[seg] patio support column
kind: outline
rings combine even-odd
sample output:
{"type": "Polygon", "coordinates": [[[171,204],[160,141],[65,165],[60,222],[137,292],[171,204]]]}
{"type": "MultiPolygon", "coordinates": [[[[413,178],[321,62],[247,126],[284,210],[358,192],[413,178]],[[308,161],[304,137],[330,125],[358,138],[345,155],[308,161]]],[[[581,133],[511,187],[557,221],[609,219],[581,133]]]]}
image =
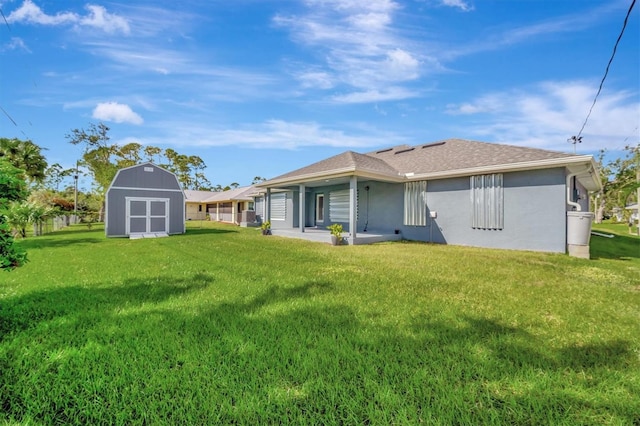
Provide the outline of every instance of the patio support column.
{"type": "Polygon", "coordinates": [[[269,221],[270,223],[271,217],[271,188],[267,188],[266,190],[265,201],[264,210],[265,208],[265,221],[269,221]]]}
{"type": "Polygon", "coordinates": [[[232,201],[231,221],[231,222],[235,224],[236,224],[237,213],[236,212],[238,203],[236,201],[232,201]]]}
{"type": "Polygon", "coordinates": [[[357,176],[351,176],[350,180],[349,197],[350,201],[349,210],[349,231],[351,235],[351,244],[355,244],[356,240],[357,216],[357,176]]]}
{"type": "Polygon", "coordinates": [[[300,232],[304,233],[305,231],[306,204],[305,197],[305,185],[300,183],[299,188],[299,222],[300,232]]]}
{"type": "Polygon", "coordinates": [[[219,203],[216,203],[216,221],[219,221],[219,203]]]}

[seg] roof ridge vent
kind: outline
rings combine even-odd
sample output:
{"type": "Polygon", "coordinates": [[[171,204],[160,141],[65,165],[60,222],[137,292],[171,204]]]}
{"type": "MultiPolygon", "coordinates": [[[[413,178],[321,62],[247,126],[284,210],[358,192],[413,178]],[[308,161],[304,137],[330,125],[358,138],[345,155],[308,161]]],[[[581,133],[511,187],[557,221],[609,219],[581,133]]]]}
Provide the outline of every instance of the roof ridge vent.
{"type": "Polygon", "coordinates": [[[395,152],[394,154],[399,154],[407,152],[412,151],[416,148],[413,147],[411,147],[406,149],[400,150],[395,152]]]}
{"type": "Polygon", "coordinates": [[[376,154],[378,154],[391,151],[394,149],[392,148],[388,148],[384,149],[376,151],[376,154]]]}
{"type": "Polygon", "coordinates": [[[443,145],[447,142],[445,141],[440,141],[442,142],[438,142],[426,144],[421,146],[421,148],[428,148],[443,145]]]}

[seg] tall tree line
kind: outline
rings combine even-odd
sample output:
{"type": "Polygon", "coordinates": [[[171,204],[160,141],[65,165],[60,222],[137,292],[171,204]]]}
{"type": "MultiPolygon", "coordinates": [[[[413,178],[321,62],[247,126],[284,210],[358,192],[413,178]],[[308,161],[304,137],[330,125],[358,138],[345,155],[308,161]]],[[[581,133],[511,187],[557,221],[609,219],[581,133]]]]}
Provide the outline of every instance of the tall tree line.
{"type": "MultiPolygon", "coordinates": [[[[606,150],[601,150],[597,158],[600,169],[602,184],[602,189],[592,194],[592,200],[596,223],[601,223],[604,218],[613,214],[614,209],[618,208],[623,209],[628,205],[639,202],[640,196],[640,145],[633,146],[629,145],[625,147],[623,156],[617,158],[608,162],[605,161],[606,150]]],[[[629,220],[630,211],[622,210],[626,220],[629,220]]]]}
{"type": "MultiPolygon", "coordinates": [[[[93,180],[96,193],[104,200],[108,188],[119,169],[135,165],[143,161],[149,161],[174,173],[184,189],[211,190],[211,184],[204,174],[206,165],[200,157],[194,155],[188,156],[169,148],[163,150],[158,147],[146,146],[133,142],[121,146],[110,141],[109,127],[102,123],[96,124],[92,123],[86,128],[73,129],[66,137],[72,145],[82,145],[84,148],[80,164],[88,170],[93,180]]],[[[103,207],[99,214],[99,221],[103,220],[103,207]]]]}

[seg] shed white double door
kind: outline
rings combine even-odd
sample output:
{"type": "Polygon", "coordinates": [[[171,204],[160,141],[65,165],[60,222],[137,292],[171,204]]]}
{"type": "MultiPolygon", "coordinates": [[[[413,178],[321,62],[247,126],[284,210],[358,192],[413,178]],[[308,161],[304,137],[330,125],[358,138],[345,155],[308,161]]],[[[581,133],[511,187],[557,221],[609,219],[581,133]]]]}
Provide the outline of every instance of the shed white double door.
{"type": "Polygon", "coordinates": [[[153,233],[168,233],[169,225],[169,199],[161,198],[150,198],[126,197],[126,234],[153,233]]]}

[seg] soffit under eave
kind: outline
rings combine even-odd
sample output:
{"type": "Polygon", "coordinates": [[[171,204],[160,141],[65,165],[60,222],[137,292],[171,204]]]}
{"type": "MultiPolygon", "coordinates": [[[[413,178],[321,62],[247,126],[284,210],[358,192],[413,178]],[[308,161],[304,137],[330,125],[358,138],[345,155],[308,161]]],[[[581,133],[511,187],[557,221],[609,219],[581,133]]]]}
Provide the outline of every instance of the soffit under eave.
{"type": "Polygon", "coordinates": [[[567,167],[568,173],[575,174],[577,180],[581,184],[589,191],[599,191],[602,187],[600,176],[600,172],[597,165],[593,159],[590,163],[586,163],[573,165],[567,167]]]}

